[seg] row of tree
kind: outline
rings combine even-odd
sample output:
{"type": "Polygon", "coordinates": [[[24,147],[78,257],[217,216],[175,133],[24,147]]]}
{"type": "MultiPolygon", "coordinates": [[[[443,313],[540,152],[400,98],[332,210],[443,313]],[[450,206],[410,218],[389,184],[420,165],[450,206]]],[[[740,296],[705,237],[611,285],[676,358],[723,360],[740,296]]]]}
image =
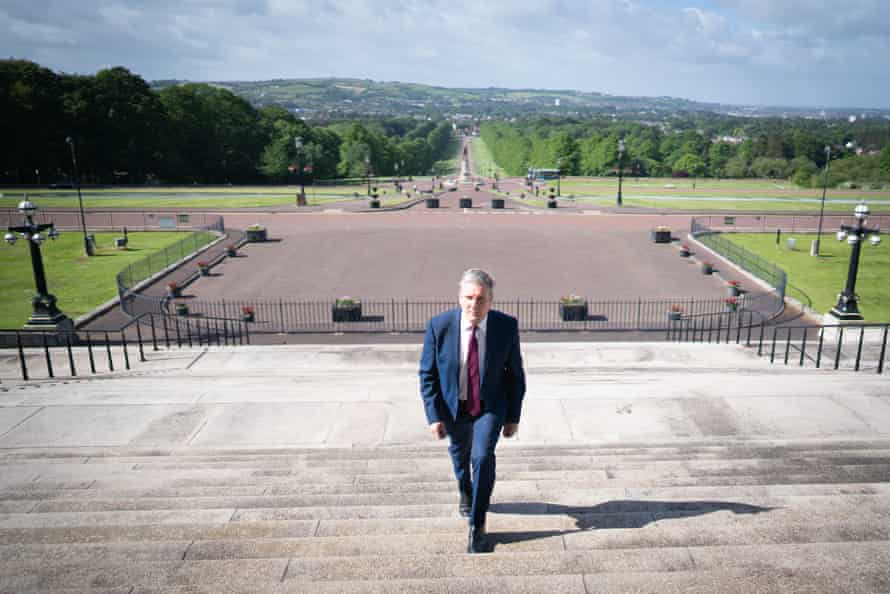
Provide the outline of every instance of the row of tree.
{"type": "Polygon", "coordinates": [[[830,156],[829,183],[833,186],[843,183],[883,185],[890,181],[890,123],[883,121],[830,121],[729,118],[709,114],[683,118],[667,123],[616,121],[611,119],[559,120],[544,118],[512,122],[486,122],[481,127],[481,136],[498,164],[510,175],[524,175],[528,167],[560,168],[564,175],[600,176],[617,174],[620,159],[625,172],[645,176],[685,176],[725,178],[757,177],[790,179],[804,187],[821,186],[826,159],[830,156]],[[619,156],[619,139],[624,141],[625,152],[619,156]]]}
{"type": "Polygon", "coordinates": [[[450,123],[406,119],[342,122],[326,125],[312,125],[277,107],[256,108],[228,90],[204,84],[172,85],[155,92],[146,81],[121,66],[100,71],[92,76],[61,75],[27,60],[1,60],[0,65],[0,132],[6,141],[0,148],[0,182],[16,184],[44,184],[71,179],[73,145],[83,180],[95,183],[247,183],[308,181],[312,179],[376,175],[415,175],[438,173],[436,164],[456,151],[450,123]]]}

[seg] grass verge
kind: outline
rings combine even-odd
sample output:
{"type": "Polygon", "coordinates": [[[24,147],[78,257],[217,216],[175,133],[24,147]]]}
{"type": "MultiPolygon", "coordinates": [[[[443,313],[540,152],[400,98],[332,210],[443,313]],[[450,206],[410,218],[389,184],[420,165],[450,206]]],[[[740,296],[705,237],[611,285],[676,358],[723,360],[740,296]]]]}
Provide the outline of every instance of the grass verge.
{"type": "MultiPolygon", "coordinates": [[[[809,256],[810,242],[816,238],[816,234],[786,234],[778,246],[775,241],[775,234],[746,234],[724,233],[724,237],[782,268],[788,275],[788,283],[795,288],[795,292],[789,291],[790,296],[806,301],[810,299],[812,308],[821,313],[828,312],[836,302],[837,296],[845,286],[851,251],[851,246],[845,242],[838,242],[831,233],[821,235],[820,257],[809,256]],[[790,236],[796,240],[796,249],[788,249],[787,240],[790,236]]],[[[866,243],[862,248],[856,290],[860,297],[860,309],[867,322],[890,322],[890,286],[885,278],[890,269],[890,248],[884,243],[876,247],[866,243]]]]}
{"type": "MultiPolygon", "coordinates": [[[[132,232],[128,233],[129,247],[121,251],[112,247],[114,238],[121,236],[118,232],[96,232],[97,254],[89,259],[83,255],[83,240],[81,235],[72,232],[62,234],[58,240],[44,242],[41,249],[49,292],[57,297],[60,310],[73,319],[92,310],[117,295],[115,275],[127,266],[185,238],[185,232],[132,232]]],[[[20,239],[14,246],[4,245],[0,250],[0,301],[5,305],[0,312],[0,328],[17,328],[25,323],[31,312],[31,299],[36,292],[27,242],[20,239]]],[[[207,234],[207,239],[212,240],[214,236],[207,234]]]]}

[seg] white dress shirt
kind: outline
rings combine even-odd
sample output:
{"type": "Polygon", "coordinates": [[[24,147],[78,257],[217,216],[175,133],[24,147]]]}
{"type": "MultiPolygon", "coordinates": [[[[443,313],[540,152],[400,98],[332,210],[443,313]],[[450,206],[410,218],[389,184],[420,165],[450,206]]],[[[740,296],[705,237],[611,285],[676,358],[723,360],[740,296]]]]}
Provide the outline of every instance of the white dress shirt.
{"type": "MultiPolygon", "coordinates": [[[[470,339],[472,332],[472,325],[461,312],[460,326],[461,324],[460,353],[461,361],[459,381],[460,391],[459,400],[467,400],[467,359],[470,339]]],[[[487,324],[487,316],[477,325],[476,332],[476,337],[478,349],[478,357],[481,385],[485,351],[487,324]]]]}

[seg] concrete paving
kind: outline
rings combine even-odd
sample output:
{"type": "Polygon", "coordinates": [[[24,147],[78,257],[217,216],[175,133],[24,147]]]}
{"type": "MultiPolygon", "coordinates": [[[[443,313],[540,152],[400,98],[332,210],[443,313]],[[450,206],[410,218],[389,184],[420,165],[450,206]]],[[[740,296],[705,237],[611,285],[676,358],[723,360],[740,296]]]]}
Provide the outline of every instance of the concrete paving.
{"type": "MultiPolygon", "coordinates": [[[[437,447],[427,434],[418,392],[417,365],[420,349],[416,344],[381,345],[313,345],[208,347],[147,353],[147,363],[135,363],[132,372],[26,383],[14,382],[0,385],[0,448],[93,448],[154,447],[163,449],[252,448],[412,445],[437,447]]],[[[502,442],[506,448],[516,445],[677,442],[716,438],[737,440],[835,438],[870,439],[890,437],[890,392],[885,374],[819,371],[771,364],[751,349],[736,345],[657,343],[574,343],[527,343],[523,347],[528,377],[528,388],[519,438],[502,442]]]]}

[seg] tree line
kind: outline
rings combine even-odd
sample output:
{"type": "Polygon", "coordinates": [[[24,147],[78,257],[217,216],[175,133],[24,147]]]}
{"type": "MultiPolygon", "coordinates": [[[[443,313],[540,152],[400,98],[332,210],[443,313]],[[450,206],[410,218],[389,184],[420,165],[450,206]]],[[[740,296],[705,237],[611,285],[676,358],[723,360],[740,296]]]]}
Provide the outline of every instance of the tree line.
{"type": "Polygon", "coordinates": [[[638,122],[608,118],[569,119],[537,118],[511,122],[488,121],[481,125],[480,134],[498,164],[510,175],[524,175],[528,167],[558,168],[566,175],[601,176],[617,174],[619,163],[619,140],[623,140],[625,149],[620,161],[625,173],[643,176],[738,178],[750,177],[788,179],[803,187],[822,187],[825,162],[830,158],[828,184],[833,187],[843,184],[881,188],[890,183],[890,123],[885,120],[823,120],[731,117],[714,114],[700,114],[673,118],[666,122],[638,122]]]}
{"type": "Polygon", "coordinates": [[[31,61],[3,59],[0,63],[0,130],[6,141],[0,148],[0,182],[10,184],[46,184],[72,179],[72,145],[75,150],[80,173],[85,183],[108,184],[176,183],[218,184],[233,183],[290,183],[332,178],[440,173],[440,162],[456,151],[450,122],[397,118],[329,123],[309,123],[278,107],[257,108],[228,90],[206,84],[171,85],[156,91],[144,79],[122,67],[108,68],[89,76],[56,73],[31,61]]]}

